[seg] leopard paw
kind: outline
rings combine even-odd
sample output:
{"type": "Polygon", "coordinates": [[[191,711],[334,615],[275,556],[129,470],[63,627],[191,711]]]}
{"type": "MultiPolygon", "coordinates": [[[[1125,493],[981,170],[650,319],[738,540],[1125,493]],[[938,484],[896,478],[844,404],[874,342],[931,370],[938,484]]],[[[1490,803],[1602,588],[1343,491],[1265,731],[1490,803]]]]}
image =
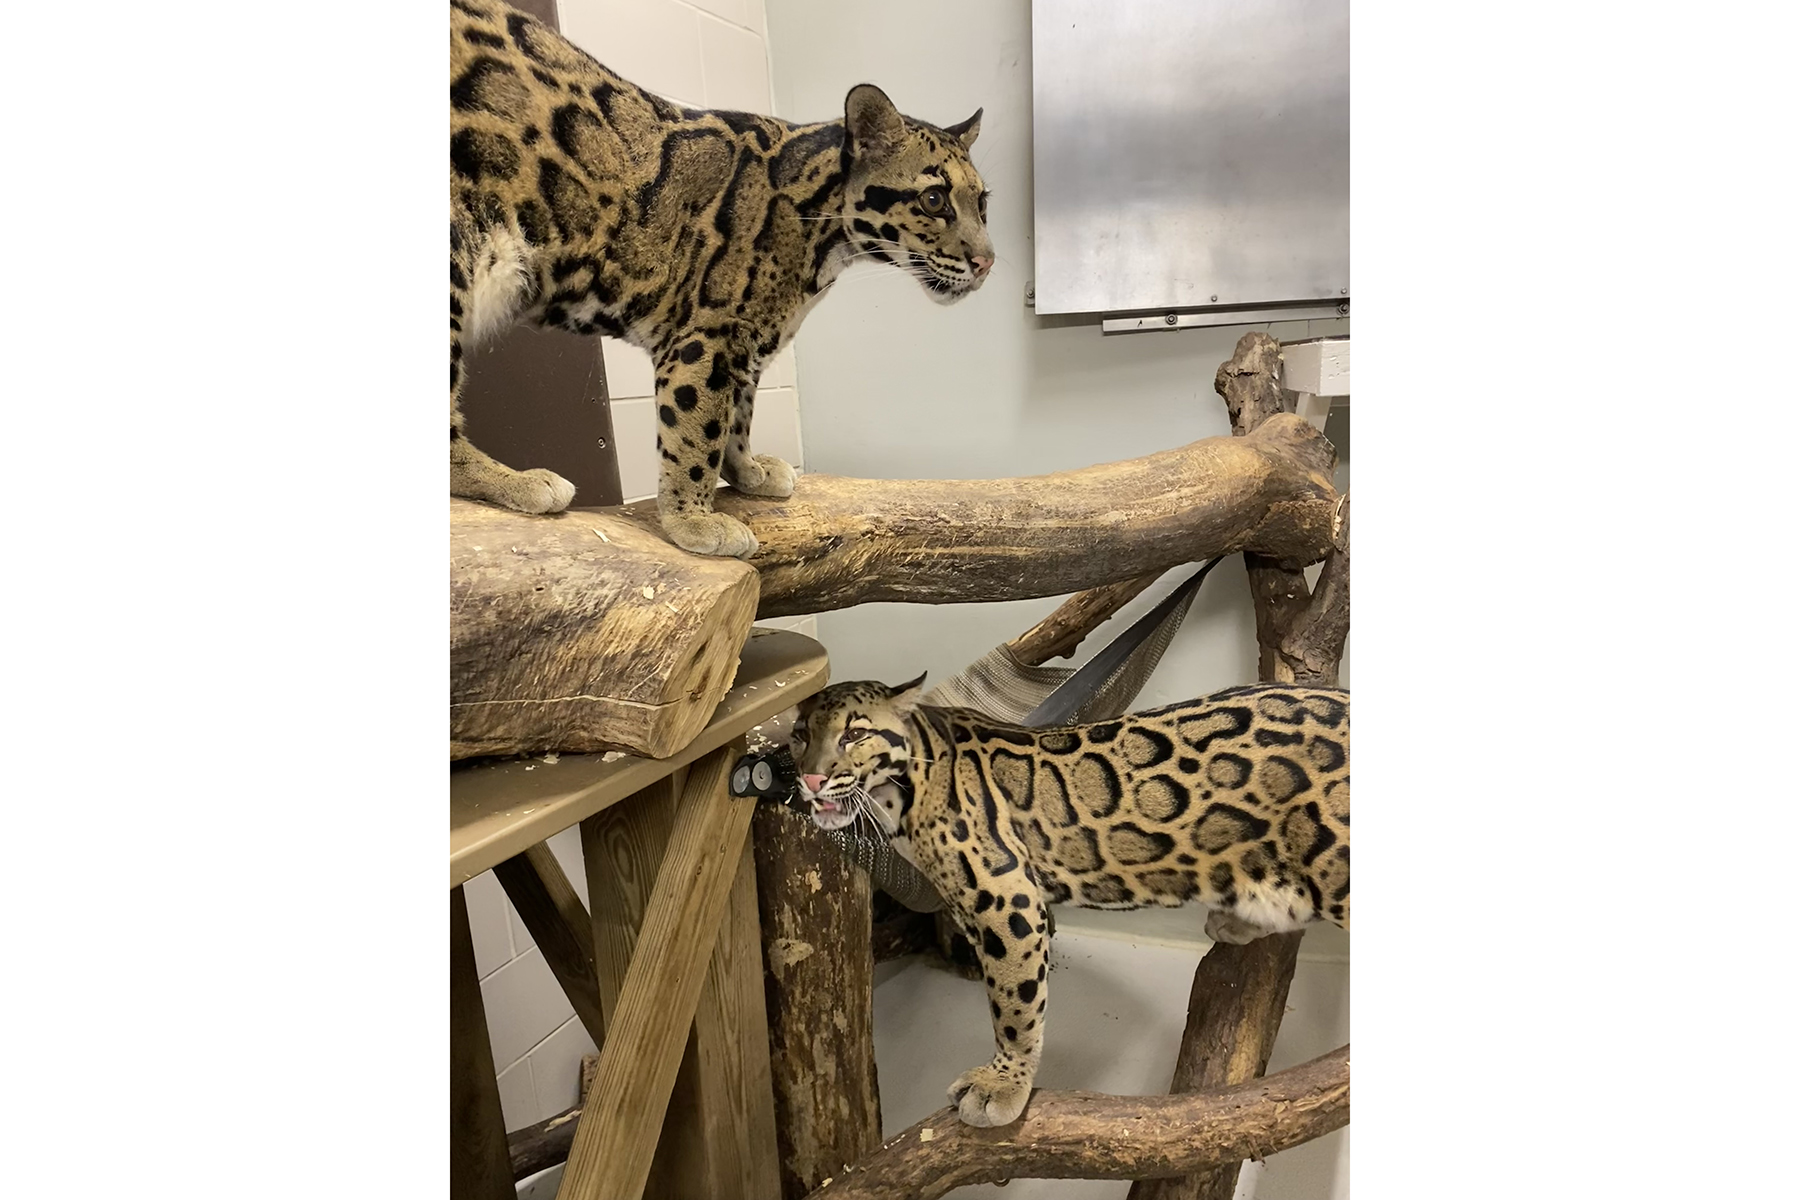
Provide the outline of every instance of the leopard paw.
{"type": "Polygon", "coordinates": [[[952,1084],[947,1093],[962,1122],[971,1126],[988,1127],[1006,1125],[1017,1119],[1025,1106],[1031,1090],[1031,1079],[1016,1067],[1009,1069],[991,1062],[965,1072],[952,1084]]]}
{"type": "Polygon", "coordinates": [[[574,485],[562,477],[544,468],[534,468],[520,472],[520,493],[523,503],[515,506],[522,512],[545,514],[560,512],[567,508],[576,493],[574,485]]]}
{"type": "Polygon", "coordinates": [[[791,496],[795,488],[796,475],[791,465],[776,456],[763,454],[746,457],[728,465],[727,478],[733,488],[743,494],[761,497],[783,499],[791,496]]]}
{"type": "Polygon", "coordinates": [[[747,526],[732,516],[717,512],[692,515],[662,516],[662,525],[665,533],[674,544],[692,553],[713,556],[747,558],[758,550],[758,542],[747,526]]]}
{"type": "Polygon", "coordinates": [[[1230,912],[1222,910],[1213,910],[1208,913],[1205,924],[1205,932],[1212,941],[1230,944],[1245,945],[1269,934],[1271,930],[1247,921],[1230,912]]]}

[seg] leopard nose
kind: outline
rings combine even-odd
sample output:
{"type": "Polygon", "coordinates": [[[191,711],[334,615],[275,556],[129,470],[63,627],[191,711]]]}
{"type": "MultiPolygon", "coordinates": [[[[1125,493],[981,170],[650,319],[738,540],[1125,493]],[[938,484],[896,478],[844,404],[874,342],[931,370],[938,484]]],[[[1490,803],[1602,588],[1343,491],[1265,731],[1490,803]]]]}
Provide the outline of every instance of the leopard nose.
{"type": "Polygon", "coordinates": [[[809,792],[816,794],[822,789],[826,777],[821,774],[808,774],[800,777],[809,792]]]}
{"type": "Polygon", "coordinates": [[[976,277],[984,277],[990,270],[994,262],[992,256],[976,255],[971,257],[970,261],[976,277]]]}

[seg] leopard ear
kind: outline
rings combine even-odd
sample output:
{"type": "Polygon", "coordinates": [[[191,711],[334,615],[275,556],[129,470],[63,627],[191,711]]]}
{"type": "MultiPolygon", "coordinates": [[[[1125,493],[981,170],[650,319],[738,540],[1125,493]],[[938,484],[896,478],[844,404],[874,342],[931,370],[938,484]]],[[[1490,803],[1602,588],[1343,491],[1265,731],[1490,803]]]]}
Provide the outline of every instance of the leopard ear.
{"type": "Polygon", "coordinates": [[[860,156],[883,156],[899,145],[905,134],[905,120],[883,90],[872,84],[860,84],[849,91],[845,100],[845,120],[853,151],[860,156]]]}
{"type": "Polygon", "coordinates": [[[979,107],[972,116],[963,122],[947,127],[945,131],[957,137],[961,144],[966,149],[972,147],[980,132],[983,109],[979,107]]]}
{"type": "Polygon", "coordinates": [[[923,693],[922,686],[927,675],[923,671],[918,677],[906,683],[887,689],[890,701],[895,709],[902,714],[908,713],[917,706],[923,693]]]}

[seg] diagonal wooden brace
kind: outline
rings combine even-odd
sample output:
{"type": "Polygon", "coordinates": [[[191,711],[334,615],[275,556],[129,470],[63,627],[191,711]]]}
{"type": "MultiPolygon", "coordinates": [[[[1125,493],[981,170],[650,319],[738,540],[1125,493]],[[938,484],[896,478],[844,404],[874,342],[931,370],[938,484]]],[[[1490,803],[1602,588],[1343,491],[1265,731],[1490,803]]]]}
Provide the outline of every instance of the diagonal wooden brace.
{"type": "Polygon", "coordinates": [[[693,763],[677,805],[667,847],[645,907],[645,916],[609,1023],[595,1083],[583,1110],[557,1200],[635,1200],[644,1189],[727,903],[741,862],[755,801],[730,797],[725,782],[742,745],[738,740],[693,763]]]}

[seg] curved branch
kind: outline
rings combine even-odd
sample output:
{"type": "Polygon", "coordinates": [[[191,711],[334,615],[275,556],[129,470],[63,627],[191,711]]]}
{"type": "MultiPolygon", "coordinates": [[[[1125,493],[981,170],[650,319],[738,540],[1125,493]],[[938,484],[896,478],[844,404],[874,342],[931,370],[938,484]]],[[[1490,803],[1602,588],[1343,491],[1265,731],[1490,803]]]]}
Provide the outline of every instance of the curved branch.
{"type": "Polygon", "coordinates": [[[811,1200],[934,1200],[959,1186],[1017,1178],[1135,1179],[1187,1173],[1216,1164],[1263,1157],[1343,1127],[1349,1121],[1349,1046],[1299,1066],[1222,1090],[1169,1096],[1125,1097],[1078,1091],[1035,1091],[1020,1119],[1009,1126],[981,1129],[962,1124],[950,1108],[942,1109],[884,1144],[881,1149],[811,1194],[811,1200]]]}

